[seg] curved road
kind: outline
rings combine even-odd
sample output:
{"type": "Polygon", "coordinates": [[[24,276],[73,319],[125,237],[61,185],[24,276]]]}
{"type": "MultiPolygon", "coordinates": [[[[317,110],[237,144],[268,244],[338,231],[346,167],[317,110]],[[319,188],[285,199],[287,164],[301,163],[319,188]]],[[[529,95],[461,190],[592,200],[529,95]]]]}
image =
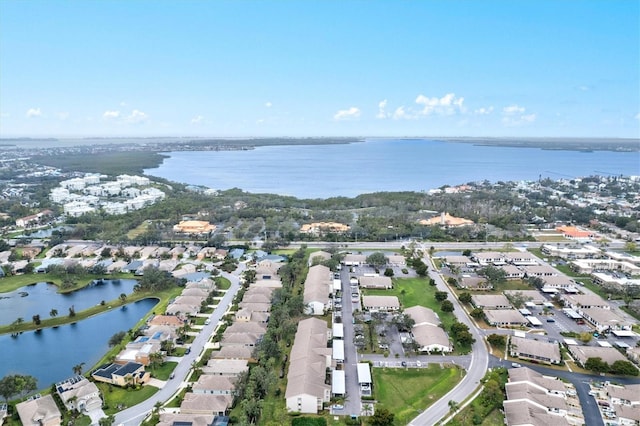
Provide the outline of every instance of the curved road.
{"type": "Polygon", "coordinates": [[[210,318],[210,324],[205,325],[194,341],[191,345],[191,353],[184,355],[174,370],[175,377],[167,381],[164,387],[157,392],[150,398],[137,405],[126,409],[115,416],[115,425],[135,426],[139,425],[152,410],[157,402],[163,403],[173,396],[189,373],[192,363],[196,361],[220,320],[229,307],[240,287],[240,283],[239,276],[244,269],[244,264],[240,263],[238,269],[232,274],[222,273],[221,275],[231,281],[231,285],[223,297],[218,304],[210,318]]]}
{"type": "Polygon", "coordinates": [[[450,412],[449,401],[453,400],[459,403],[463,401],[473,393],[479,385],[487,370],[489,358],[488,351],[483,338],[479,331],[468,317],[456,297],[450,292],[448,287],[440,275],[432,267],[429,271],[429,276],[436,281],[438,290],[446,291],[451,295],[450,299],[454,305],[454,312],[459,321],[469,327],[469,331],[473,335],[475,342],[472,347],[471,362],[466,375],[458,385],[444,396],[433,404],[422,413],[411,421],[408,425],[419,426],[429,426],[438,422],[450,412]]]}

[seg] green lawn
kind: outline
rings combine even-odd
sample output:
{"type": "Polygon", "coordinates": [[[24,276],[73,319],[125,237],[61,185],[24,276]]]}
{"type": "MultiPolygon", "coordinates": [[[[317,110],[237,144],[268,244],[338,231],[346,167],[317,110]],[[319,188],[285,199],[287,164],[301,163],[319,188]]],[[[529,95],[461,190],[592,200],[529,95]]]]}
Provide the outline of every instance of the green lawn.
{"type": "Polygon", "coordinates": [[[115,414],[121,411],[125,408],[131,407],[141,402],[146,400],[156,393],[159,389],[152,386],[143,386],[140,390],[126,389],[104,383],[96,382],[96,384],[100,390],[102,397],[107,408],[104,408],[104,412],[108,415],[115,414]]]}
{"type": "Polygon", "coordinates": [[[402,307],[406,308],[419,305],[432,309],[436,312],[447,329],[451,326],[456,319],[453,313],[443,313],[440,308],[440,303],[435,300],[435,296],[436,286],[430,286],[428,280],[424,278],[393,278],[394,288],[389,290],[364,290],[364,294],[369,295],[396,295],[400,301],[402,307]]]}
{"type": "Polygon", "coordinates": [[[177,362],[165,362],[160,366],[159,366],[154,369],[149,369],[153,377],[162,380],[168,380],[170,375],[178,364],[177,362]]]}
{"type": "Polygon", "coordinates": [[[417,369],[401,369],[373,368],[374,396],[379,403],[378,407],[386,408],[395,414],[395,425],[407,425],[410,420],[418,415],[427,407],[439,399],[452,389],[462,378],[464,373],[457,368],[441,368],[437,365],[429,365],[429,368],[417,369]]]}
{"type": "Polygon", "coordinates": [[[230,288],[231,284],[231,282],[227,279],[223,277],[216,277],[215,280],[217,287],[218,288],[222,290],[226,290],[230,288]]]}

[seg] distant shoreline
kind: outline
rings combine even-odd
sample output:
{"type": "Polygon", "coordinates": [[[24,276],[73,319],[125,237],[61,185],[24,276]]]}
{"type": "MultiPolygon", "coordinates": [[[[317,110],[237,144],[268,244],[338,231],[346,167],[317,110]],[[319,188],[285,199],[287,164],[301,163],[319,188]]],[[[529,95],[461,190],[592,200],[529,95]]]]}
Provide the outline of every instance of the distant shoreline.
{"type": "Polygon", "coordinates": [[[247,150],[263,146],[286,146],[347,144],[380,140],[423,140],[470,144],[480,146],[518,148],[535,148],[545,150],[588,152],[601,151],[624,152],[640,152],[640,139],[620,138],[524,138],[456,137],[363,137],[353,138],[349,137],[269,138],[217,138],[142,137],[138,138],[59,138],[0,138],[0,148],[31,149],[87,148],[93,146],[117,150],[122,147],[130,150],[133,144],[142,150],[159,152],[178,151],[196,151],[240,149],[247,150]]]}

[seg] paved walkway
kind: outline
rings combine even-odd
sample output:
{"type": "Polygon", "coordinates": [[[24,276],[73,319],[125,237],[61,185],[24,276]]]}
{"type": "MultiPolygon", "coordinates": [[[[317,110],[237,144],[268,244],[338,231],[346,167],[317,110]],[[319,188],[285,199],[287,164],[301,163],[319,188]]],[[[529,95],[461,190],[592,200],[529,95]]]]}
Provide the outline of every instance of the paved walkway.
{"type": "Polygon", "coordinates": [[[101,418],[103,418],[107,417],[107,416],[102,409],[103,408],[96,408],[98,409],[90,410],[85,414],[91,418],[91,424],[94,425],[98,425],[101,418]]]}

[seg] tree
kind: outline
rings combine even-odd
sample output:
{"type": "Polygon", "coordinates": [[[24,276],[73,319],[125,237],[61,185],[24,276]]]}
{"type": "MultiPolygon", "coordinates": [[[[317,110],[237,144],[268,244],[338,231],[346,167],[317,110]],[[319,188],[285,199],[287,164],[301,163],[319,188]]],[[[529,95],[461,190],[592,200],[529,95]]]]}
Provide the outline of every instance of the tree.
{"type": "Polygon", "coordinates": [[[155,372],[156,367],[163,364],[164,360],[164,355],[160,352],[154,352],[149,355],[149,357],[150,365],[151,369],[155,372]]]}
{"type": "Polygon", "coordinates": [[[101,252],[100,255],[102,258],[110,258],[112,253],[111,254],[111,249],[107,247],[104,247],[101,252]]]}
{"type": "Polygon", "coordinates": [[[523,307],[524,303],[530,301],[532,297],[528,297],[524,296],[522,292],[518,291],[514,293],[513,293],[508,296],[508,298],[513,306],[517,309],[521,309],[523,307]]]}
{"type": "Polygon", "coordinates": [[[471,316],[476,319],[480,319],[484,316],[484,312],[482,308],[474,308],[470,313],[471,316]]]}
{"type": "Polygon", "coordinates": [[[489,265],[485,267],[478,270],[478,274],[485,277],[489,283],[495,287],[498,283],[506,281],[506,272],[502,269],[489,265]]]}
{"type": "Polygon", "coordinates": [[[441,308],[442,312],[453,312],[454,308],[454,306],[452,302],[448,300],[444,300],[441,304],[441,308]]]}
{"type": "Polygon", "coordinates": [[[39,314],[37,314],[32,316],[32,319],[35,325],[40,325],[41,323],[41,319],[39,314]]]}
{"type": "Polygon", "coordinates": [[[392,268],[386,268],[383,276],[392,277],[394,276],[394,272],[392,268]]]}
{"type": "Polygon", "coordinates": [[[472,254],[472,253],[470,249],[466,249],[462,252],[462,256],[470,257],[472,254]]]}
{"type": "Polygon", "coordinates": [[[470,293],[468,292],[461,292],[458,298],[460,302],[465,303],[471,303],[472,297],[470,293]]]}
{"type": "Polygon", "coordinates": [[[459,407],[459,403],[454,400],[450,400],[449,399],[448,404],[450,408],[450,411],[454,413],[458,411],[459,407]]]}
{"type": "Polygon", "coordinates": [[[455,287],[458,285],[458,282],[456,278],[452,277],[448,277],[447,280],[446,280],[449,285],[455,287]]]}
{"type": "Polygon", "coordinates": [[[112,347],[117,345],[120,344],[125,337],[127,333],[124,331],[119,331],[112,335],[108,341],[109,347],[112,347]]]}
{"type": "Polygon", "coordinates": [[[441,302],[447,299],[448,295],[449,294],[445,291],[436,291],[435,294],[435,300],[441,302]]]}
{"type": "Polygon", "coordinates": [[[125,293],[121,293],[119,296],[119,299],[124,303],[127,299],[127,295],[125,293]]]}
{"type": "Polygon", "coordinates": [[[75,317],[76,314],[74,306],[72,305],[73,306],[69,307],[69,317],[75,317]]]}
{"type": "Polygon", "coordinates": [[[51,317],[56,317],[58,315],[58,311],[54,308],[55,309],[51,309],[50,313],[49,313],[51,317]]]}
{"type": "Polygon", "coordinates": [[[488,336],[487,335],[487,340],[492,346],[500,348],[504,348],[504,347],[506,343],[506,338],[504,335],[496,334],[492,334],[488,336]]]}
{"type": "Polygon", "coordinates": [[[0,395],[4,398],[6,403],[8,404],[9,399],[14,395],[19,393],[16,386],[15,375],[9,375],[11,376],[6,376],[0,379],[0,395]]]}
{"type": "Polygon", "coordinates": [[[593,336],[592,335],[591,333],[587,331],[588,332],[581,332],[579,335],[579,340],[584,343],[586,344],[590,342],[591,341],[593,336]]]}
{"type": "Polygon", "coordinates": [[[370,417],[369,424],[372,426],[392,426],[394,423],[394,414],[385,408],[376,409],[374,415],[370,417]]]}
{"type": "Polygon", "coordinates": [[[84,362],[81,363],[76,365],[72,367],[73,373],[79,375],[81,375],[85,364],[84,362]]]}
{"type": "Polygon", "coordinates": [[[600,373],[601,372],[606,372],[609,370],[609,366],[607,362],[603,361],[601,357],[593,357],[587,359],[585,363],[585,368],[592,371],[600,373]]]}
{"type": "Polygon", "coordinates": [[[388,263],[388,260],[386,256],[381,252],[376,252],[366,257],[366,262],[371,266],[376,268],[380,268],[388,263]]]}
{"type": "Polygon", "coordinates": [[[501,404],[504,399],[503,393],[500,384],[497,380],[493,379],[488,379],[485,384],[485,388],[482,393],[483,397],[482,398],[486,405],[491,406],[496,406],[499,404],[501,404]]]}
{"type": "Polygon", "coordinates": [[[611,366],[610,370],[612,374],[619,374],[624,375],[639,376],[639,371],[631,362],[622,360],[616,360],[611,366]]]}
{"type": "Polygon", "coordinates": [[[475,340],[472,335],[469,331],[461,331],[461,332],[457,334],[456,339],[457,342],[463,345],[472,345],[475,341],[475,340]]]}
{"type": "Polygon", "coordinates": [[[428,273],[428,268],[426,264],[420,259],[416,259],[413,264],[415,270],[417,274],[417,275],[421,277],[425,277],[428,273]]]}

